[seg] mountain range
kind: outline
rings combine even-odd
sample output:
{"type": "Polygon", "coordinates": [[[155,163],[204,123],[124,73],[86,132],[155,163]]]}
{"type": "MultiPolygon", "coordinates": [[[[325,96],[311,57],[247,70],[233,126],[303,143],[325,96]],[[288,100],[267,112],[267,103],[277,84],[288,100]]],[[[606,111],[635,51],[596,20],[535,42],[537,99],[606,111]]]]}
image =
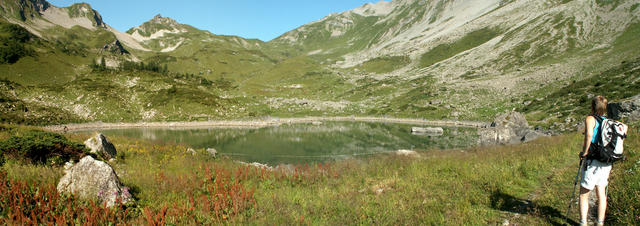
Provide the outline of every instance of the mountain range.
{"type": "Polygon", "coordinates": [[[489,120],[497,113],[514,110],[523,111],[532,124],[560,130],[576,127],[576,119],[586,112],[585,98],[600,94],[611,96],[614,101],[637,95],[639,74],[636,65],[640,52],[639,0],[397,0],[366,4],[355,9],[330,15],[297,28],[267,42],[235,36],[217,35],[160,15],[123,33],[110,27],[97,10],[85,3],[62,7],[54,6],[44,0],[5,0],[0,3],[0,36],[4,45],[0,47],[1,109],[3,121],[37,124],[92,121],[159,121],[278,116],[335,115],[370,115],[438,119],[489,120]],[[624,89],[633,92],[619,92],[618,80],[625,80],[624,89]]]}

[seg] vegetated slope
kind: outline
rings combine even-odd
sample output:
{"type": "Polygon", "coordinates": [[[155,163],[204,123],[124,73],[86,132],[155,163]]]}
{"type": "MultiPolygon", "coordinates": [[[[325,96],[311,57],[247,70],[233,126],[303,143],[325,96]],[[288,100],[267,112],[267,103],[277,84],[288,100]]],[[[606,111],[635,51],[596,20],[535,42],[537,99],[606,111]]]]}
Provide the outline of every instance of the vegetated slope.
{"type": "Polygon", "coordinates": [[[628,35],[638,21],[637,1],[594,2],[578,1],[420,1],[408,0],[368,4],[360,8],[329,16],[289,32],[268,43],[277,46],[291,45],[300,50],[297,54],[317,60],[324,68],[356,88],[333,96],[366,104],[365,112],[418,117],[488,119],[498,112],[521,107],[531,96],[540,97],[546,92],[559,90],[569,82],[589,78],[625,60],[635,59],[640,52],[630,44],[638,41],[629,38],[619,42],[619,37],[628,35]],[[363,84],[357,84],[364,79],[371,81],[363,84]]]}
{"type": "Polygon", "coordinates": [[[65,110],[55,106],[45,103],[36,103],[24,101],[17,96],[16,90],[29,89],[10,81],[4,80],[0,80],[0,122],[5,123],[31,124],[36,125],[59,124],[73,122],[82,122],[82,119],[71,112],[65,110]]]}
{"type": "Polygon", "coordinates": [[[233,88],[225,80],[211,81],[196,75],[184,74],[164,73],[134,69],[132,70],[95,70],[90,73],[81,75],[66,83],[39,86],[21,87],[12,86],[7,88],[8,92],[14,93],[23,102],[51,107],[73,113],[76,117],[86,121],[106,121],[110,122],[131,121],[181,121],[208,120],[214,118],[220,118],[241,117],[235,112],[243,112],[238,108],[238,99],[223,97],[233,88]]]}
{"type": "Polygon", "coordinates": [[[278,55],[265,50],[263,41],[243,38],[235,36],[226,36],[216,35],[204,30],[200,30],[189,25],[181,24],[170,18],[159,15],[139,26],[132,28],[127,31],[133,38],[147,48],[153,50],[152,52],[134,52],[147,61],[154,61],[161,64],[168,64],[170,70],[178,72],[198,74],[211,79],[216,79],[221,77],[236,78],[254,71],[271,66],[279,59],[278,55]]]}
{"type": "MultiPolygon", "coordinates": [[[[0,39],[4,41],[0,47],[0,79],[7,80],[0,84],[4,107],[2,121],[37,125],[87,121],[125,121],[204,120],[219,118],[240,117],[247,114],[238,104],[232,93],[236,86],[230,80],[217,76],[196,75],[192,73],[169,72],[171,62],[163,61],[165,55],[157,55],[136,42],[139,48],[133,48],[120,40],[129,34],[118,33],[103,22],[99,14],[87,4],[77,4],[64,8],[55,7],[44,1],[3,1],[0,13],[0,39]]],[[[271,63],[264,54],[236,45],[229,44],[208,46],[204,45],[194,46],[189,41],[183,45],[195,49],[221,51],[233,56],[240,51],[250,52],[256,58],[271,63]]],[[[215,35],[189,27],[196,38],[209,38],[215,35]]],[[[236,71],[232,68],[251,69],[235,62],[229,71],[236,71]]],[[[199,57],[189,57],[181,62],[205,60],[199,57]]],[[[165,57],[176,60],[175,56],[165,57]]],[[[227,56],[217,56],[223,60],[227,56]]]]}
{"type": "MultiPolygon", "coordinates": [[[[0,3],[0,23],[5,24],[9,23],[18,25],[30,33],[32,54],[17,60],[0,65],[0,77],[26,85],[34,85],[66,82],[73,79],[75,75],[85,73],[88,65],[100,58],[106,58],[106,64],[110,66],[117,66],[120,61],[136,59],[122,47],[116,36],[103,21],[99,13],[91,8],[88,4],[77,4],[64,8],[59,8],[51,5],[45,1],[24,1],[11,0],[0,3]]],[[[7,36],[16,36],[17,34],[7,34],[7,36]]]]}
{"type": "Polygon", "coordinates": [[[16,62],[0,65],[0,77],[22,84],[63,84],[93,73],[89,66],[105,58],[105,66],[114,68],[126,61],[141,61],[148,65],[160,65],[175,74],[193,74],[212,81],[220,79],[236,89],[227,92],[225,97],[243,99],[237,107],[250,116],[355,115],[383,115],[404,117],[485,120],[493,118],[496,113],[514,109],[527,109],[524,104],[564,88],[570,84],[597,75],[621,62],[636,59],[640,54],[637,47],[638,1],[588,1],[527,0],[507,1],[488,0],[478,1],[431,1],[401,0],[365,5],[356,9],[332,15],[300,27],[266,43],[233,36],[219,36],[159,15],[147,22],[124,33],[118,32],[106,25],[97,12],[84,3],[65,8],[58,8],[43,1],[13,1],[2,2],[2,17],[29,30],[45,44],[34,47],[34,56],[26,55],[16,62]],[[30,67],[36,64],[48,67],[30,67]]]}
{"type": "Polygon", "coordinates": [[[591,98],[596,95],[602,95],[611,100],[623,100],[640,94],[640,85],[638,82],[640,79],[640,57],[634,60],[630,61],[624,61],[618,66],[612,68],[590,78],[578,81],[575,80],[565,87],[554,92],[549,93],[543,98],[535,99],[531,99],[529,104],[521,108],[520,111],[528,112],[528,118],[556,130],[565,130],[574,128],[581,124],[584,116],[590,114],[590,110],[591,98]]]}

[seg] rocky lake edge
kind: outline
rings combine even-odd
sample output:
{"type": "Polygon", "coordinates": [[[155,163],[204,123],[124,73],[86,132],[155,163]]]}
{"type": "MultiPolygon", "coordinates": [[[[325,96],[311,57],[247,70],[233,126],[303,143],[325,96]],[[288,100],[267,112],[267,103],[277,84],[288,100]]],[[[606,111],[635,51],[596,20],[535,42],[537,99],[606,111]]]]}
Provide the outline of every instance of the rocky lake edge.
{"type": "Polygon", "coordinates": [[[283,125],[284,124],[295,124],[325,122],[368,122],[391,123],[432,126],[440,126],[463,127],[480,128],[485,127],[491,123],[487,122],[469,121],[447,120],[432,120],[420,119],[398,118],[374,117],[311,117],[289,118],[283,118],[271,117],[273,118],[246,120],[228,120],[180,122],[141,122],[111,123],[97,122],[73,124],[68,124],[44,126],[43,129],[55,132],[73,131],[77,131],[97,129],[114,129],[137,128],[259,128],[283,125]]]}

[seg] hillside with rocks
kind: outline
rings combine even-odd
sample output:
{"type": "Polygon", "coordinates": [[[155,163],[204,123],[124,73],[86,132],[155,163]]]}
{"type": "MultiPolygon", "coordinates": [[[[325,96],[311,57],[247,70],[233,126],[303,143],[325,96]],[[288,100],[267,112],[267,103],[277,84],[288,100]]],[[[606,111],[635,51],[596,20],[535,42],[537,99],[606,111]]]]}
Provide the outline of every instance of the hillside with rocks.
{"type": "MultiPolygon", "coordinates": [[[[603,1],[517,0],[443,1],[399,0],[370,3],[348,11],[332,14],[288,32],[268,42],[214,34],[160,15],[123,33],[111,28],[98,12],[86,3],[59,8],[43,0],[9,0],[0,3],[1,23],[18,25],[27,30],[31,38],[21,46],[33,50],[11,63],[0,64],[0,77],[16,84],[11,92],[14,98],[27,104],[36,104],[74,113],[73,117],[91,121],[166,120],[170,118],[186,120],[203,119],[274,116],[342,115],[387,116],[436,119],[490,120],[500,113],[514,110],[523,111],[532,125],[561,130],[573,128],[586,95],[601,94],[577,86],[592,78],[625,76],[632,80],[631,92],[614,96],[615,100],[623,100],[637,94],[635,68],[626,68],[630,62],[636,62],[640,52],[638,45],[640,2],[635,0],[603,1]],[[150,98],[131,98],[126,101],[116,95],[100,96],[89,104],[84,98],[95,94],[90,88],[77,91],[57,91],[74,85],[87,78],[108,86],[113,93],[123,90],[134,93],[133,97],[150,96],[142,93],[187,86],[201,94],[186,94],[178,99],[168,97],[173,101],[201,102],[202,98],[223,99],[233,104],[200,105],[187,109],[161,108],[150,98]],[[579,90],[560,114],[538,106],[551,104],[552,94],[567,89],[579,90]],[[125,81],[144,81],[160,71],[167,76],[164,87],[144,83],[131,86],[125,81]],[[100,100],[125,103],[126,108],[96,107],[100,100]],[[35,93],[47,92],[47,100],[38,102],[35,93]],[[150,65],[157,70],[137,70],[141,65],[150,65]],[[208,89],[197,81],[214,84],[208,89]],[[49,68],[32,68],[36,62],[49,68]],[[104,63],[103,71],[94,69],[104,63]],[[125,66],[134,72],[122,72],[125,66]],[[197,83],[181,81],[188,78],[197,83]]],[[[615,90],[615,84],[607,83],[600,90],[615,90]]]]}
{"type": "MultiPolygon", "coordinates": [[[[638,34],[638,1],[414,1],[408,0],[368,4],[356,9],[331,15],[286,33],[271,42],[278,45],[294,45],[304,50],[298,53],[322,60],[326,67],[343,73],[345,77],[352,80],[370,78],[378,83],[399,87],[386,95],[372,95],[373,106],[392,112],[404,108],[412,108],[419,112],[429,112],[422,109],[434,108],[431,113],[444,117],[468,116],[483,117],[506,109],[521,108],[537,99],[542,99],[549,90],[560,90],[572,83],[591,77],[638,56],[638,49],[631,47],[639,41],[630,37],[638,34]],[[388,107],[382,103],[402,103],[403,105],[388,107]]],[[[376,85],[368,82],[369,88],[376,85]]]]}

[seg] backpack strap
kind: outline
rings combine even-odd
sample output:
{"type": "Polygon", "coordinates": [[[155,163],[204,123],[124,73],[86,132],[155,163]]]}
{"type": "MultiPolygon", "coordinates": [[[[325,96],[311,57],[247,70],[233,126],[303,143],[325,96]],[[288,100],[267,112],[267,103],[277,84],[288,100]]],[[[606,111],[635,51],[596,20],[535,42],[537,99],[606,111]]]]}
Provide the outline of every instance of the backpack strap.
{"type": "Polygon", "coordinates": [[[593,115],[589,115],[595,118],[597,122],[601,124],[603,120],[603,117],[605,116],[601,116],[596,114],[591,114],[593,115]]]}

